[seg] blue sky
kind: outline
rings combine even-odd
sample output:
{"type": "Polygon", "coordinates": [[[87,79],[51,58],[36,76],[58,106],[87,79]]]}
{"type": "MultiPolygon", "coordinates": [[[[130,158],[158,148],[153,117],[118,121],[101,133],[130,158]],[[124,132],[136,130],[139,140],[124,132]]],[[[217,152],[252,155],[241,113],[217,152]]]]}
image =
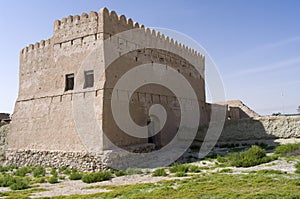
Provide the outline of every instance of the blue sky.
{"type": "Polygon", "coordinates": [[[136,0],[118,1],[114,0],[108,1],[87,0],[83,1],[59,0],[31,0],[23,1],[12,0],[8,1],[1,1],[0,11],[1,15],[0,20],[1,33],[0,42],[0,112],[12,112],[18,91],[18,80],[19,52],[26,45],[52,37],[54,20],[84,12],[97,11],[103,7],[114,10],[119,14],[123,14],[148,27],[159,27],[173,29],[188,35],[202,45],[209,53],[217,65],[223,80],[227,99],[239,99],[261,114],[271,114],[275,112],[295,113],[300,103],[300,1],[294,0],[254,0],[250,1],[242,0],[191,0],[187,1],[161,0],[142,1],[136,0]]]}

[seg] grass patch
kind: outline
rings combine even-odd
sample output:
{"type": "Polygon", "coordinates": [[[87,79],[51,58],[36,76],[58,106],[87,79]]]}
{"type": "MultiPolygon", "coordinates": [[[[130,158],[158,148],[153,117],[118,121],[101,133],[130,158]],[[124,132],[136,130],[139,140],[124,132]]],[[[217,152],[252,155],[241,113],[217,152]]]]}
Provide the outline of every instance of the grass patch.
{"type": "Polygon", "coordinates": [[[36,177],[41,177],[45,176],[46,172],[46,171],[43,167],[39,166],[38,166],[36,167],[32,170],[32,173],[35,178],[36,177]]]}
{"type": "Polygon", "coordinates": [[[295,172],[295,173],[299,173],[300,175],[300,162],[299,162],[295,164],[296,171],[295,172]]]}
{"type": "Polygon", "coordinates": [[[167,174],[165,170],[166,169],[160,168],[158,169],[157,169],[153,172],[152,176],[156,177],[157,176],[167,176],[167,174]]]}
{"type": "Polygon", "coordinates": [[[221,173],[232,173],[233,171],[233,170],[229,168],[224,168],[226,169],[222,169],[218,172],[221,173]]]}
{"type": "Polygon", "coordinates": [[[80,173],[76,171],[77,172],[72,172],[69,177],[70,180],[81,180],[83,175],[80,173]]]}
{"type": "Polygon", "coordinates": [[[285,173],[279,170],[269,170],[265,169],[263,170],[259,170],[255,172],[258,174],[263,174],[261,175],[266,174],[277,174],[278,175],[283,174],[285,173]]]}
{"type": "Polygon", "coordinates": [[[120,170],[116,171],[113,173],[118,177],[126,175],[126,173],[124,171],[120,170]]]}
{"type": "Polygon", "coordinates": [[[126,170],[126,174],[131,175],[138,174],[142,174],[143,173],[141,168],[127,168],[126,170]]]}
{"type": "Polygon", "coordinates": [[[153,183],[140,184],[116,186],[97,186],[100,188],[110,190],[110,192],[100,193],[88,195],[78,195],[53,197],[56,199],[80,199],[85,198],[89,199],[100,198],[106,199],[119,198],[132,198],[155,199],[159,199],[163,198],[167,199],[196,198],[212,198],[221,199],[226,198],[230,199],[241,198],[299,198],[300,194],[299,190],[300,186],[299,182],[300,178],[288,178],[283,175],[277,175],[237,174],[234,175],[230,174],[211,174],[213,175],[200,176],[196,176],[186,179],[168,181],[164,181],[153,183]]]}
{"type": "Polygon", "coordinates": [[[58,177],[56,176],[51,176],[48,180],[49,183],[51,184],[55,184],[59,182],[58,179],[58,177]]]}
{"type": "Polygon", "coordinates": [[[295,143],[293,144],[289,143],[291,144],[286,144],[280,145],[275,148],[275,154],[280,154],[278,155],[284,156],[288,155],[288,154],[298,150],[300,150],[300,143],[295,143]]]}
{"type": "Polygon", "coordinates": [[[197,173],[201,172],[200,168],[198,166],[194,165],[190,165],[189,168],[189,172],[193,173],[197,173]]]}
{"type": "Polygon", "coordinates": [[[187,176],[186,172],[181,171],[177,171],[175,174],[175,177],[183,177],[187,176]]]}
{"type": "Polygon", "coordinates": [[[185,164],[176,163],[171,167],[170,166],[169,171],[172,173],[182,172],[185,173],[189,170],[189,165],[185,164]]]}
{"type": "Polygon", "coordinates": [[[225,157],[218,156],[217,159],[218,161],[222,163],[226,163],[232,166],[241,167],[249,167],[265,163],[270,162],[277,159],[279,157],[275,156],[266,156],[266,154],[265,150],[259,147],[254,145],[249,149],[246,152],[234,153],[229,154],[225,157]]]}
{"type": "Polygon", "coordinates": [[[82,181],[86,183],[92,183],[99,182],[103,181],[108,180],[112,177],[112,173],[109,171],[104,171],[102,172],[88,173],[83,175],[82,177],[82,181]]]}
{"type": "Polygon", "coordinates": [[[24,177],[26,174],[31,173],[32,169],[29,167],[20,167],[22,168],[18,168],[14,173],[15,176],[24,177]]]}

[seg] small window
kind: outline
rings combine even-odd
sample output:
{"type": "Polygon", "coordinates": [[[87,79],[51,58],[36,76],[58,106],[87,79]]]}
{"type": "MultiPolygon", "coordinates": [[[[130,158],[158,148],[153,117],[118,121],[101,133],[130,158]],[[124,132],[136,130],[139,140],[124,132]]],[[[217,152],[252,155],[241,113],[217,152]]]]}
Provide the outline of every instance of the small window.
{"type": "Polygon", "coordinates": [[[65,87],[65,91],[73,90],[74,88],[74,74],[67,74],[66,76],[65,87]]]}
{"type": "Polygon", "coordinates": [[[89,88],[94,86],[94,71],[92,70],[88,70],[90,71],[85,71],[84,74],[85,80],[84,84],[84,88],[89,88]]]}

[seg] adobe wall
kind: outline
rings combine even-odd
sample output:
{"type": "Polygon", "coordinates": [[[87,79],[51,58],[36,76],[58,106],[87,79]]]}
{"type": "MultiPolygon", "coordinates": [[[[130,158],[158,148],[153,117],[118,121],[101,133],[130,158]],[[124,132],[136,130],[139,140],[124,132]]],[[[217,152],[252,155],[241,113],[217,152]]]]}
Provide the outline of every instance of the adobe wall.
{"type": "MultiPolygon", "coordinates": [[[[9,136],[8,137],[8,149],[52,150],[61,151],[86,151],[81,139],[77,131],[73,116],[74,112],[73,105],[75,99],[84,103],[89,100],[93,100],[97,102],[96,107],[102,106],[101,102],[103,97],[102,92],[104,79],[103,80],[95,74],[95,78],[99,81],[94,89],[83,90],[83,82],[82,78],[77,78],[76,83],[76,92],[70,91],[65,92],[65,75],[71,73],[82,77],[81,65],[90,64],[85,60],[96,47],[96,43],[103,37],[102,27],[97,13],[92,12],[88,15],[83,13],[81,17],[69,17],[60,21],[55,21],[54,34],[49,40],[39,42],[22,49],[20,56],[20,70],[19,93],[15,108],[9,136]],[[97,28],[95,28],[95,22],[97,22],[97,28]]],[[[103,61],[103,54],[99,53],[97,59],[99,60],[98,65],[103,61]]],[[[97,119],[101,122],[101,109],[97,109],[99,117],[97,119]]]]}
{"type": "MultiPolygon", "coordinates": [[[[119,146],[124,146],[147,143],[147,139],[140,139],[129,137],[120,131],[113,122],[110,106],[111,91],[118,78],[128,70],[136,65],[144,63],[159,63],[175,69],[189,80],[197,95],[202,116],[205,115],[204,57],[195,51],[157,32],[144,27],[123,16],[118,16],[114,11],[110,12],[106,9],[102,9],[99,13],[92,12],[88,15],[72,16],[54,22],[54,35],[49,39],[24,48],[20,54],[20,70],[19,93],[13,116],[9,134],[7,139],[8,143],[7,164],[14,164],[22,159],[21,165],[33,165],[46,160],[48,166],[57,166],[57,162],[61,157],[62,164],[71,164],[67,157],[74,161],[77,157],[82,160],[85,156],[100,157],[104,150],[111,149],[112,145],[105,138],[103,131],[108,132],[109,139],[119,146]],[[129,38],[118,38],[117,43],[102,43],[105,38],[109,40],[122,31],[135,29],[141,42],[137,43],[131,42],[129,38]],[[83,71],[87,69],[94,69],[94,75],[95,83],[93,88],[83,89],[84,79],[83,71]],[[73,91],[65,91],[65,74],[75,73],[75,87],[73,91]],[[109,64],[109,58],[113,55],[117,55],[117,61],[112,64],[104,74],[104,66],[109,64]],[[87,120],[94,115],[99,131],[95,132],[91,127],[91,123],[96,122],[87,120]],[[128,54],[123,54],[119,51],[125,43],[132,50],[128,54]],[[97,146],[97,154],[89,154],[90,146],[97,146]],[[92,103],[93,107],[86,108],[79,105],[92,103]],[[110,45],[114,45],[114,50],[106,51],[110,45]],[[200,67],[200,74],[192,66],[200,67]],[[167,50],[156,50],[157,47],[167,50]],[[81,130],[85,130],[83,135],[81,130]]],[[[160,103],[164,105],[169,115],[167,124],[161,135],[161,145],[167,144],[177,130],[179,122],[173,122],[180,119],[178,101],[174,98],[174,94],[164,88],[151,85],[148,87],[141,87],[133,96],[131,100],[132,117],[138,124],[145,125],[147,112],[150,106],[155,103],[160,103]]],[[[97,158],[91,162],[97,162],[99,169],[104,164],[97,158]]],[[[203,117],[201,122],[205,123],[207,118],[203,117]]],[[[82,162],[89,162],[85,158],[82,162]]]]}
{"type": "MultiPolygon", "coordinates": [[[[128,71],[136,66],[144,64],[160,64],[165,65],[163,72],[159,71],[157,73],[167,73],[170,67],[177,71],[187,79],[195,91],[198,98],[199,109],[202,115],[201,122],[206,124],[207,120],[207,116],[205,108],[205,97],[204,68],[205,62],[204,57],[195,51],[179,43],[168,37],[137,23],[133,23],[131,19],[127,19],[124,15],[118,16],[114,11],[110,12],[103,10],[104,20],[104,35],[110,43],[105,43],[105,49],[110,52],[105,54],[105,63],[110,66],[106,72],[106,80],[104,96],[104,120],[103,124],[104,132],[109,132],[108,136],[111,141],[119,146],[124,146],[134,144],[139,144],[147,142],[147,139],[137,139],[129,136],[121,131],[114,122],[110,106],[112,91],[117,81],[128,71]],[[117,57],[117,61],[110,63],[111,57],[117,57]],[[131,52],[124,54],[124,49],[131,49],[131,52]],[[200,67],[200,73],[196,70],[194,66],[200,67]],[[110,50],[109,46],[115,46],[113,51],[110,50]],[[127,34],[126,30],[133,30],[127,34]]],[[[148,85],[140,88],[135,92],[130,99],[131,118],[140,126],[145,126],[147,123],[148,110],[154,104],[161,104],[167,112],[168,116],[166,124],[158,136],[160,140],[159,145],[164,146],[172,139],[178,130],[180,119],[180,109],[178,101],[184,99],[177,99],[172,92],[164,87],[156,85],[148,85]]],[[[104,141],[105,148],[110,149],[109,142],[104,141]]],[[[123,95],[127,95],[126,91],[120,91],[123,95]]]]}

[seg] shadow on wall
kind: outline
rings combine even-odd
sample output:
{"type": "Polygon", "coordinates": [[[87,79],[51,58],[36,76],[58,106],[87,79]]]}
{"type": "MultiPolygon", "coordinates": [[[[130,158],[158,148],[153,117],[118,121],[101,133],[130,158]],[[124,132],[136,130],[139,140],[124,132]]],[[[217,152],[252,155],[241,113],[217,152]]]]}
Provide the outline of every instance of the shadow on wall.
{"type": "MultiPolygon", "coordinates": [[[[257,114],[239,101],[237,106],[231,107],[227,104],[225,104],[227,111],[226,120],[221,134],[217,142],[217,145],[221,145],[227,143],[246,143],[250,144],[261,143],[265,143],[269,145],[279,145],[273,140],[277,139],[281,139],[300,138],[300,116],[268,116],[262,117],[257,114]]],[[[197,136],[193,145],[201,145],[204,141],[209,126],[208,124],[200,126],[197,136]]],[[[210,110],[212,105],[208,103],[208,110],[210,110]]],[[[220,104],[216,105],[219,106],[220,104]]]]}

